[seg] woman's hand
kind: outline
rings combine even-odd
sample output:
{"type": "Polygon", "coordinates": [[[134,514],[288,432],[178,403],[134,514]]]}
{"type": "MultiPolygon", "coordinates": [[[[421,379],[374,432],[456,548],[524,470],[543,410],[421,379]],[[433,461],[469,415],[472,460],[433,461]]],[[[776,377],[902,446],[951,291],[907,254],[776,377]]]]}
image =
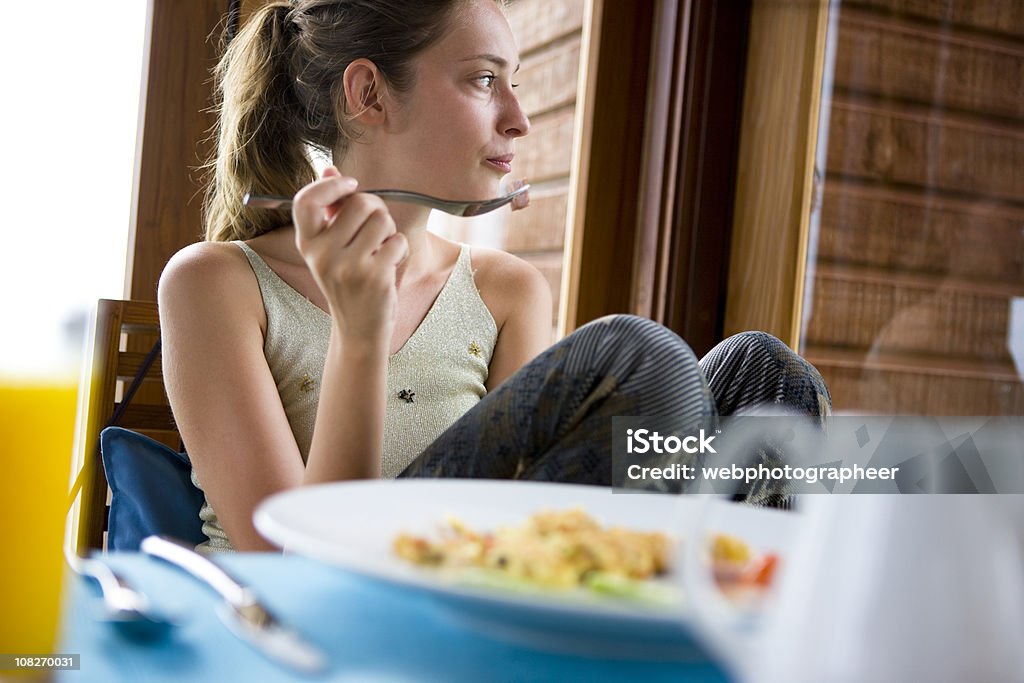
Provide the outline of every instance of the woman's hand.
{"type": "Polygon", "coordinates": [[[407,254],[408,247],[405,237],[398,232],[385,204],[378,196],[356,193],[356,179],[342,176],[336,168],[328,167],[319,180],[304,187],[294,198],[293,217],[296,230],[296,244],[328,302],[332,316],[346,340],[358,340],[387,348],[394,326],[397,301],[396,273],[407,254]]]}

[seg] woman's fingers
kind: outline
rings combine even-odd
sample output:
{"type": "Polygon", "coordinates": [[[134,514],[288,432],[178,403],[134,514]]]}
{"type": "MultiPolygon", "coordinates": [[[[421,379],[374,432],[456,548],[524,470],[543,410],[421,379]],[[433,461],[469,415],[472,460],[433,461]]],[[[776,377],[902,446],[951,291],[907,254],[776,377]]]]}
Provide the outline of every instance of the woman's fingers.
{"type": "Polygon", "coordinates": [[[297,245],[301,253],[315,262],[344,261],[364,257],[375,251],[381,241],[396,230],[384,202],[377,196],[358,193],[341,198],[337,204],[337,213],[331,218],[325,220],[320,228],[302,232],[297,225],[296,233],[297,245]],[[359,243],[354,242],[359,237],[359,243]]]}
{"type": "Polygon", "coordinates": [[[309,184],[296,194],[292,208],[293,218],[299,238],[309,239],[320,233],[337,211],[340,202],[354,193],[358,184],[354,178],[342,176],[334,167],[326,169],[321,179],[309,184]]]}
{"type": "Polygon", "coordinates": [[[382,242],[379,248],[375,253],[375,257],[386,264],[396,267],[404,261],[408,253],[408,242],[403,234],[395,232],[382,242]]]}
{"type": "MultiPolygon", "coordinates": [[[[321,176],[323,178],[338,177],[342,177],[341,173],[335,166],[329,166],[324,169],[321,176]]],[[[342,199],[327,207],[326,214],[327,219],[330,220],[337,212],[340,207],[341,202],[344,201],[344,197],[342,199]]],[[[357,183],[354,178],[352,180],[357,183]]]]}
{"type": "MultiPolygon", "coordinates": [[[[346,282],[346,288],[373,273],[372,279],[383,277],[387,279],[387,270],[390,265],[391,287],[395,285],[395,267],[406,257],[407,245],[404,236],[396,241],[392,240],[397,234],[394,222],[383,200],[374,195],[356,193],[342,196],[332,206],[337,212],[333,217],[322,220],[321,226],[303,231],[297,225],[296,232],[297,245],[321,286],[330,288],[329,282],[346,282]],[[388,248],[380,253],[386,243],[388,248]]],[[[321,211],[329,209],[322,205],[338,192],[321,184],[316,195],[311,191],[304,199],[313,207],[320,201],[321,211]]],[[[332,177],[317,182],[336,179],[332,177]]]]}
{"type": "Polygon", "coordinates": [[[385,347],[393,328],[398,279],[397,267],[406,258],[408,247],[405,237],[397,233],[394,222],[383,200],[376,196],[357,192],[354,179],[343,177],[335,168],[328,168],[320,179],[307,186],[296,195],[293,207],[297,246],[330,306],[331,312],[346,335],[380,341],[385,347]]]}
{"type": "Polygon", "coordinates": [[[347,247],[357,253],[364,254],[371,254],[376,251],[384,240],[396,233],[396,228],[389,212],[381,201],[379,206],[373,206],[363,219],[360,226],[351,239],[347,247]]]}

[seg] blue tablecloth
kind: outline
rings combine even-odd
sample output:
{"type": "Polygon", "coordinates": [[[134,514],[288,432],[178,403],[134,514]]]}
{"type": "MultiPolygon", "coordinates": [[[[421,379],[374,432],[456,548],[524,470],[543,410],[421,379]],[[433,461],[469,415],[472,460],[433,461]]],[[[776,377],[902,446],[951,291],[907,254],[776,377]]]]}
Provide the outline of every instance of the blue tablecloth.
{"type": "MultiPolygon", "coordinates": [[[[238,554],[219,559],[239,579],[248,582],[270,608],[330,654],[331,670],[315,680],[346,681],[614,681],[682,681],[721,682],[727,680],[716,665],[691,654],[687,662],[671,657],[643,659],[611,656],[604,652],[581,654],[553,651],[505,640],[486,627],[474,625],[428,592],[393,585],[357,575],[303,557],[272,554],[238,554]]],[[[219,600],[213,592],[177,568],[138,554],[112,554],[106,559],[163,610],[181,613],[186,621],[167,638],[155,643],[133,643],[93,618],[98,592],[82,578],[71,582],[59,652],[81,654],[81,670],[60,672],[57,681],[163,681],[270,682],[309,680],[268,661],[230,634],[213,610],[219,600]]]]}

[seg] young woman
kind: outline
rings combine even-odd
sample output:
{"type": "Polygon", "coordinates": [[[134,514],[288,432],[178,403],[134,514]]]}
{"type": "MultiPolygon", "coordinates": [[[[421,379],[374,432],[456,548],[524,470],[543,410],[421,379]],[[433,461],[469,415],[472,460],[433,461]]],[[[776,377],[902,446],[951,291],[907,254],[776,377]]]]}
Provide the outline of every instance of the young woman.
{"type": "Polygon", "coordinates": [[[544,278],[530,265],[502,252],[459,246],[426,231],[427,209],[409,204],[387,203],[359,189],[398,188],[444,197],[478,199],[496,196],[513,160],[515,140],[528,133],[529,123],[514,94],[518,47],[496,0],[298,0],[260,8],[230,45],[216,73],[221,94],[219,144],[207,205],[206,241],[185,248],[170,261],[161,279],[159,294],[167,392],[207,501],[201,513],[210,548],[268,549],[250,521],[254,507],[267,495],[304,484],[347,479],[405,476],[517,477],[600,483],[610,481],[611,415],[710,414],[761,401],[789,402],[814,415],[827,410],[827,393],[816,372],[770,336],[735,338],[713,352],[708,382],[687,345],[668,330],[638,318],[618,317],[592,323],[548,350],[550,296],[544,278]],[[294,195],[292,214],[243,208],[242,197],[247,191],[294,195]],[[310,147],[331,152],[334,165],[316,179],[309,160],[310,147]]]}

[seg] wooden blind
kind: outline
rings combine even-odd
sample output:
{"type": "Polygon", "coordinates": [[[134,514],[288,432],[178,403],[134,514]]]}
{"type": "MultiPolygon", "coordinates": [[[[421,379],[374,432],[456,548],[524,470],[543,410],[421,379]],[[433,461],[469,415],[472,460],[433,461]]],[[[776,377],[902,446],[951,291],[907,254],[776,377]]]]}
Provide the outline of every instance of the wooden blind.
{"type": "Polygon", "coordinates": [[[1024,392],[1011,349],[1021,331],[1013,331],[1015,302],[1024,296],[1024,53],[1024,5],[1016,0],[981,0],[964,4],[935,0],[860,0],[842,3],[834,37],[836,49],[817,249],[813,257],[813,291],[804,337],[805,355],[821,369],[831,387],[837,408],[895,413],[956,414],[1024,414],[1024,392]]]}

